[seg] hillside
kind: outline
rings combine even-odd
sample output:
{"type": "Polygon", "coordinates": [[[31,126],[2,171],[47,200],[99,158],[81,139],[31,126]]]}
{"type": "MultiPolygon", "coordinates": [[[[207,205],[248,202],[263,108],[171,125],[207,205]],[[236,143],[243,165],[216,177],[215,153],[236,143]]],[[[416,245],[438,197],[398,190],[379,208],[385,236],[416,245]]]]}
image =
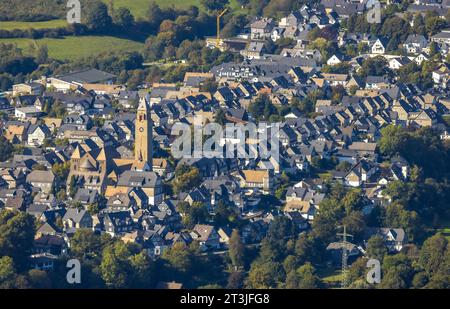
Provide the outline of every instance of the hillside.
{"type": "Polygon", "coordinates": [[[31,54],[31,46],[37,47],[47,45],[49,54],[50,57],[59,60],[74,60],[108,51],[134,51],[139,50],[143,47],[143,43],[125,39],[108,36],[82,36],[78,37],[66,37],[63,39],[56,39],[48,38],[36,40],[23,38],[15,39],[0,39],[0,43],[12,43],[17,44],[17,47],[23,50],[24,54],[31,54]]]}
{"type": "Polygon", "coordinates": [[[2,0],[0,3],[0,20],[3,21],[9,20],[32,21],[40,21],[61,18],[65,15],[66,0],[2,0]]]}

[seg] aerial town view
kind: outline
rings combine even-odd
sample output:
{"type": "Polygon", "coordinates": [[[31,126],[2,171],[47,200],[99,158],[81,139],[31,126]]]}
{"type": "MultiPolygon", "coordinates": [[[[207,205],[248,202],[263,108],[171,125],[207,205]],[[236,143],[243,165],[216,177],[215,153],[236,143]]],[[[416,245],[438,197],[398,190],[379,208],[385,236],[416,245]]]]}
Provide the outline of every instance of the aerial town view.
{"type": "Polygon", "coordinates": [[[318,289],[323,290],[450,289],[450,0],[0,0],[0,289],[115,289],[178,290],[175,302],[212,306],[218,302],[243,305],[275,303],[264,290],[318,289]],[[236,297],[208,298],[212,290],[255,291],[236,297]]]}

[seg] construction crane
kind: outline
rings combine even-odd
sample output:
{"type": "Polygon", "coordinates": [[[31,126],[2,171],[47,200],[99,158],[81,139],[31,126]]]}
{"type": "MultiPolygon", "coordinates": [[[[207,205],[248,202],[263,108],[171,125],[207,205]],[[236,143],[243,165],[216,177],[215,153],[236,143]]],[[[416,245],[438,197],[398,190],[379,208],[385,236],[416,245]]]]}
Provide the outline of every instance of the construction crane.
{"type": "Polygon", "coordinates": [[[217,34],[216,47],[219,48],[220,46],[220,20],[222,16],[228,11],[228,8],[225,8],[221,13],[217,15],[217,34]]]}

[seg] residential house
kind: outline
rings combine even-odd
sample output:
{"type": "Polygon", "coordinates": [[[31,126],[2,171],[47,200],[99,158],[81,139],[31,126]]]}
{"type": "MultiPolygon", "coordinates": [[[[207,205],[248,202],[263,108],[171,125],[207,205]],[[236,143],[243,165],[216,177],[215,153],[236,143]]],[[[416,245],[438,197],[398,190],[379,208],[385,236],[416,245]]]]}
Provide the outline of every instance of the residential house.
{"type": "Polygon", "coordinates": [[[215,228],[210,225],[198,224],[194,226],[194,227],[191,233],[190,233],[193,240],[198,242],[201,249],[205,251],[212,249],[216,249],[220,248],[220,237],[215,228]]]}
{"type": "Polygon", "coordinates": [[[422,53],[424,49],[428,46],[428,41],[423,35],[417,34],[410,34],[407,38],[405,42],[404,41],[403,46],[407,53],[412,54],[418,54],[422,53]]]}
{"type": "Polygon", "coordinates": [[[404,246],[407,242],[407,237],[405,231],[401,228],[367,228],[365,231],[365,239],[367,240],[371,237],[376,236],[380,236],[383,238],[385,246],[387,247],[389,252],[394,253],[400,252],[404,246]]]}
{"type": "Polygon", "coordinates": [[[82,210],[75,208],[67,208],[66,212],[63,217],[62,219],[65,231],[76,229],[80,229],[83,228],[88,229],[92,229],[93,225],[93,220],[91,216],[86,210],[82,210]]]}
{"type": "Polygon", "coordinates": [[[42,192],[47,194],[51,192],[53,187],[55,183],[55,176],[52,171],[47,171],[35,170],[26,176],[26,182],[30,184],[35,188],[37,188],[42,192]]]}
{"type": "Polygon", "coordinates": [[[149,205],[156,205],[160,204],[163,200],[163,190],[162,181],[160,177],[155,172],[143,171],[137,171],[129,170],[131,171],[126,171],[120,175],[116,187],[117,189],[125,191],[135,189],[139,189],[143,191],[147,197],[149,205]]]}
{"type": "Polygon", "coordinates": [[[376,54],[381,55],[386,53],[387,45],[388,42],[387,39],[383,38],[379,38],[371,45],[370,49],[372,54],[376,54]]]}
{"type": "Polygon", "coordinates": [[[38,147],[43,145],[46,139],[50,138],[51,136],[51,132],[49,128],[44,124],[40,124],[42,125],[30,125],[28,130],[27,143],[30,146],[38,147]]]}
{"type": "Polygon", "coordinates": [[[286,204],[284,210],[286,212],[298,212],[307,220],[313,220],[316,212],[318,210],[320,202],[325,198],[325,194],[319,193],[311,189],[296,187],[289,187],[286,194],[286,204]]]}
{"type": "Polygon", "coordinates": [[[378,170],[376,164],[368,160],[362,159],[357,163],[353,166],[344,178],[344,184],[348,186],[355,187],[360,187],[364,183],[370,181],[371,176],[378,170]]]}
{"type": "Polygon", "coordinates": [[[262,18],[255,21],[250,25],[251,33],[251,39],[254,40],[264,40],[270,37],[272,30],[275,26],[274,21],[272,18],[262,18]]]}
{"type": "Polygon", "coordinates": [[[126,233],[133,231],[134,224],[133,220],[130,215],[129,211],[120,211],[118,212],[109,212],[104,214],[103,221],[104,231],[109,234],[113,237],[126,233]]]}
{"type": "Polygon", "coordinates": [[[32,82],[28,83],[24,83],[18,84],[13,85],[13,96],[26,95],[42,95],[43,90],[44,86],[40,83],[32,82]]]}
{"type": "Polygon", "coordinates": [[[265,194],[269,194],[272,190],[272,181],[271,177],[269,170],[243,170],[239,172],[238,176],[241,180],[241,187],[248,189],[256,189],[261,190],[265,194]]]}

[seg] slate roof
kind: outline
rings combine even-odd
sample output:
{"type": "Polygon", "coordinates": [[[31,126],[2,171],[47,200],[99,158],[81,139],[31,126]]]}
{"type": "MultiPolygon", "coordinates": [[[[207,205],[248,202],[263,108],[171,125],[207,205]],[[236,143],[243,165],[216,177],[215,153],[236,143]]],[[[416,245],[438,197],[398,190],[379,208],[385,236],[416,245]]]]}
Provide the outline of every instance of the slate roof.
{"type": "Polygon", "coordinates": [[[95,69],[87,69],[62,75],[56,76],[57,79],[62,80],[69,83],[92,84],[104,82],[115,78],[116,76],[112,74],[95,69]]]}

